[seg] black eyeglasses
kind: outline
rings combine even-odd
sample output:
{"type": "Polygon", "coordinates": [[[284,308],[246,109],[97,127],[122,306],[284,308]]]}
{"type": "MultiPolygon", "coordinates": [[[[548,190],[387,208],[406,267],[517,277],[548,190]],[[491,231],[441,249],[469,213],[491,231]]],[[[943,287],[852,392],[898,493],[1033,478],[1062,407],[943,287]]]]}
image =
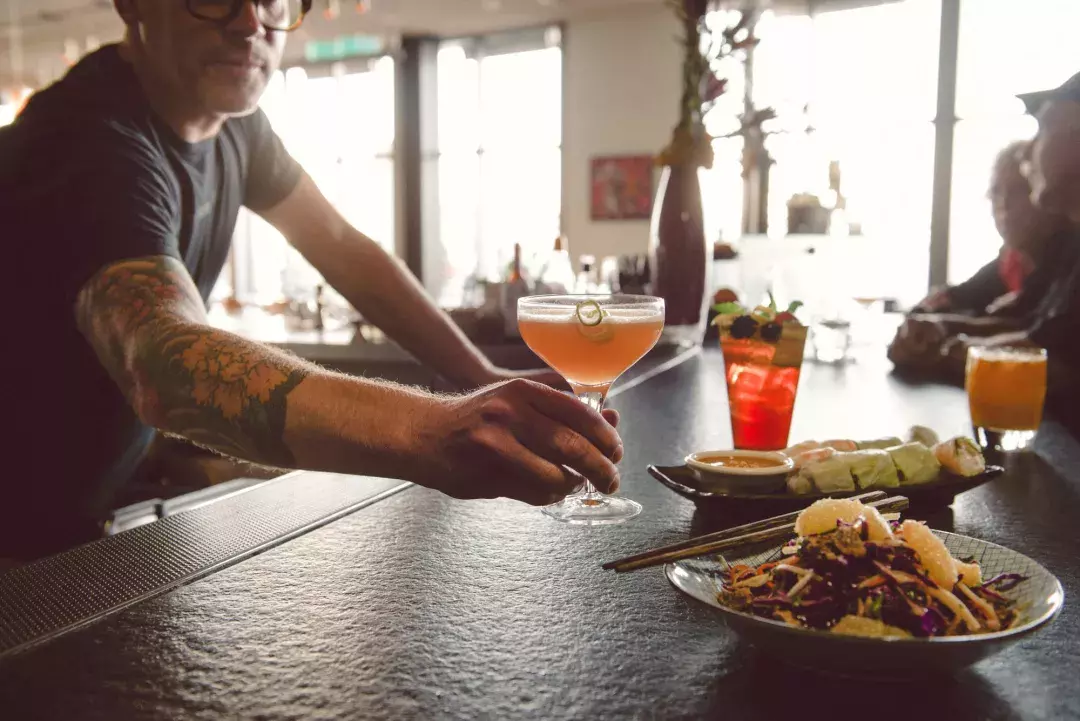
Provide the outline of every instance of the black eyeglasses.
{"type": "MultiPolygon", "coordinates": [[[[302,23],[306,15],[312,8],[313,0],[253,0],[259,20],[267,30],[287,32],[297,29],[302,23]]],[[[239,17],[247,0],[186,0],[186,6],[189,13],[200,20],[226,25],[239,17]]]]}

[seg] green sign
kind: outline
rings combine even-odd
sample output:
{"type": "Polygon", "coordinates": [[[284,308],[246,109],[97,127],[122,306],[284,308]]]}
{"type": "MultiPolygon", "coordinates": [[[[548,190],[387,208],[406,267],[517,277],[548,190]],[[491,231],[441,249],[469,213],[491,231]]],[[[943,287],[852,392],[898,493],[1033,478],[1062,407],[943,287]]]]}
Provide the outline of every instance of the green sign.
{"type": "Polygon", "coordinates": [[[384,51],[384,42],[379,36],[359,35],[340,36],[329,40],[317,40],[307,42],[305,46],[305,57],[308,62],[322,62],[335,61],[355,57],[367,57],[381,55],[384,51]]]}

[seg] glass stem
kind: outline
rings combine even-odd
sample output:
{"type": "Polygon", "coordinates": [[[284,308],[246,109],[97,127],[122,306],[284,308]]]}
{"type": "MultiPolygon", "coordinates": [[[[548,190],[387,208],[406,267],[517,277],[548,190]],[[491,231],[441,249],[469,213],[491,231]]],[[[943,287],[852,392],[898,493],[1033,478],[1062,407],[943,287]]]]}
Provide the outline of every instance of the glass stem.
{"type": "MultiPolygon", "coordinates": [[[[596,391],[594,392],[582,392],[578,393],[578,397],[581,401],[595,410],[599,413],[603,410],[606,398],[606,391],[602,392],[596,391]]],[[[581,496],[585,501],[604,498],[603,494],[599,493],[588,479],[586,479],[581,496]]]]}

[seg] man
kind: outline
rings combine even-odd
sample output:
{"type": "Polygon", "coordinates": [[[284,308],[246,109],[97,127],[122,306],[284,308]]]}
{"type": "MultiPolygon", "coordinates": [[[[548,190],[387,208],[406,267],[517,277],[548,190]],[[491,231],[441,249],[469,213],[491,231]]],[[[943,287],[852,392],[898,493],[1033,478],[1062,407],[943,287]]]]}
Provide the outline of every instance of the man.
{"type": "Polygon", "coordinates": [[[914,313],[957,315],[959,320],[981,317],[1005,295],[1018,296],[1025,286],[1025,282],[1047,254],[1048,246],[1065,227],[1061,218],[1035,206],[1032,200],[1030,183],[1024,174],[1024,164],[1030,153],[1030,141],[1014,141],[1007,146],[997,155],[992,169],[988,196],[996,228],[1004,243],[998,256],[961,284],[941,289],[931,294],[916,306],[914,313]]]}
{"type": "Polygon", "coordinates": [[[902,325],[889,349],[889,357],[899,371],[944,376],[943,380],[963,382],[963,362],[957,367],[939,353],[942,345],[960,334],[978,337],[993,336],[1026,328],[1049,285],[1060,273],[1054,262],[1064,246],[1072,244],[1072,228],[1060,217],[1035,206],[1031,198],[1031,184],[1022,172],[1025,160],[1030,154],[1030,143],[1021,141],[1009,145],[997,157],[992,171],[989,196],[997,229],[1004,242],[1000,255],[964,283],[936,292],[923,301],[902,325]]]}
{"type": "Polygon", "coordinates": [[[941,350],[959,368],[970,346],[1032,345],[1047,348],[1049,358],[1047,408],[1051,415],[1062,421],[1076,433],[1080,433],[1080,316],[1080,72],[1057,89],[1021,96],[1030,112],[1038,117],[1039,125],[1025,169],[1034,203],[1044,210],[1067,219],[1072,227],[1067,241],[1056,245],[1053,256],[1046,261],[1056,271],[1050,279],[1026,329],[982,338],[960,335],[941,350]]]}
{"type": "Polygon", "coordinates": [[[373,242],[348,225],[286,152],[256,104],[281,58],[285,34],[302,20],[285,0],[114,0],[127,31],[123,42],[85,57],[63,80],[34,97],[18,121],[0,135],[0,218],[7,247],[15,249],[14,277],[32,281],[35,291],[14,319],[17,364],[7,377],[14,392],[0,505],[0,557],[33,558],[94,537],[116,491],[130,478],[157,428],[225,454],[261,464],[405,478],[461,498],[510,497],[534,504],[552,503],[575,489],[584,474],[603,491],[615,491],[622,448],[611,413],[606,419],[565,394],[491,366],[426,296],[416,280],[373,242]],[[328,372],[280,351],[207,326],[205,301],[224,263],[240,204],[271,222],[368,319],[386,329],[401,345],[463,388],[484,388],[469,395],[448,398],[328,372]]]}

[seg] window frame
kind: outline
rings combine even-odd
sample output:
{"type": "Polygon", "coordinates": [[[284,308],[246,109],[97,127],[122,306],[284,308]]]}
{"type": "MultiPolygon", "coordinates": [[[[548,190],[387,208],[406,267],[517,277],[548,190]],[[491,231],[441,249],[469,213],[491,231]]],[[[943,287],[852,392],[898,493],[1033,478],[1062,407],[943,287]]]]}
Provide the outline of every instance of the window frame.
{"type": "MultiPolygon", "coordinates": [[[[557,151],[559,183],[557,233],[563,232],[565,220],[565,141],[566,57],[565,26],[559,22],[514,30],[467,36],[448,36],[435,39],[436,66],[438,52],[448,46],[458,45],[464,50],[466,58],[478,60],[508,54],[558,48],[560,52],[558,143],[550,146],[545,143],[542,149],[557,151]]],[[[423,189],[425,208],[438,209],[439,163],[446,157],[462,158],[475,156],[477,173],[476,228],[474,247],[479,254],[484,251],[484,156],[504,156],[523,152],[524,148],[492,147],[485,140],[482,133],[478,133],[475,147],[445,148],[438,134],[439,110],[437,86],[435,92],[423,95],[434,107],[430,108],[436,129],[434,141],[422,148],[418,156],[417,176],[432,180],[436,187],[423,189]]],[[[436,244],[441,245],[441,214],[432,210],[426,222],[420,243],[421,260],[417,265],[423,267],[424,252],[436,244]]],[[[477,74],[477,96],[482,111],[483,105],[483,72],[477,74]]],[[[433,283],[442,282],[426,273],[420,276],[430,291],[439,291],[433,283]]]]}

